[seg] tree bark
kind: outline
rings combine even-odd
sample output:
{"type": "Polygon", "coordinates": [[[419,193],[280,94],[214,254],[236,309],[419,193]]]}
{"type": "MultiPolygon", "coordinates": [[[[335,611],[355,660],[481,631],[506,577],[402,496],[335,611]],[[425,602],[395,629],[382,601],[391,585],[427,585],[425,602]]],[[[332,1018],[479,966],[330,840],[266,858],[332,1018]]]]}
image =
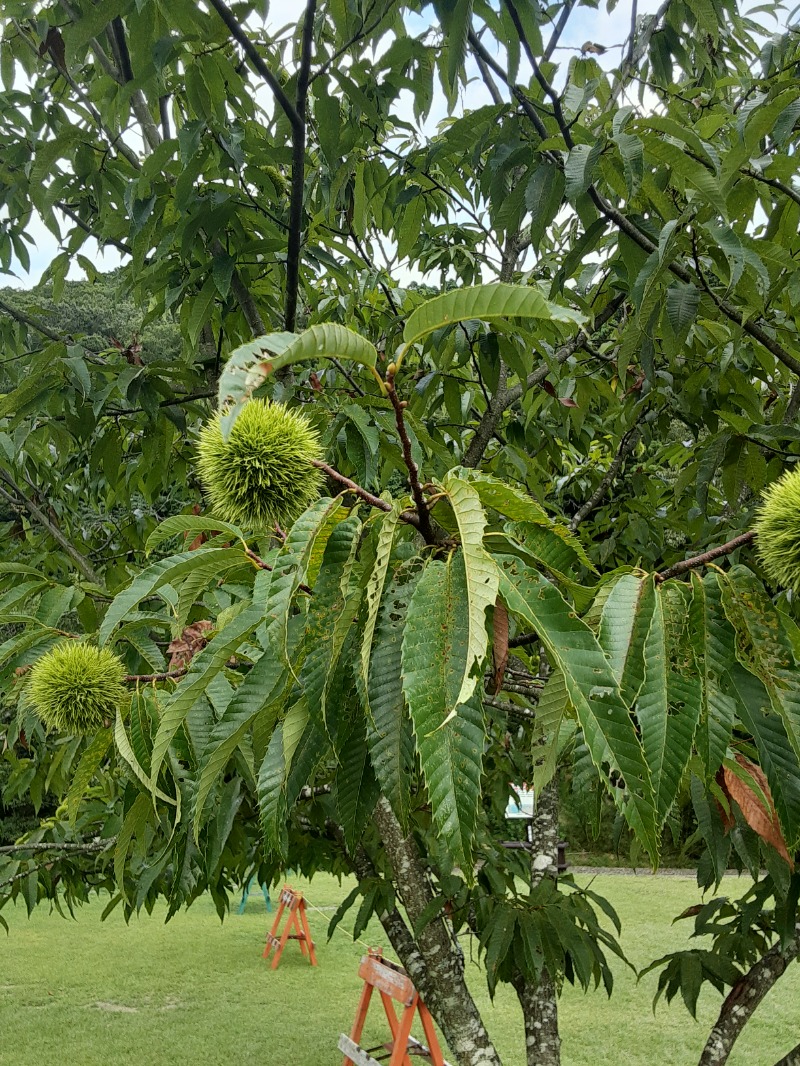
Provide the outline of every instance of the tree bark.
{"type": "Polygon", "coordinates": [[[799,1044],[785,1056],[774,1065],[776,1066],[800,1066],[800,1044],[799,1044]]]}
{"type": "MultiPolygon", "coordinates": [[[[442,1030],[459,1066],[501,1066],[501,1061],[493,1045],[465,981],[463,952],[442,917],[434,918],[412,938],[399,914],[382,918],[385,930],[424,1001],[442,1030]]],[[[421,856],[413,838],[405,835],[386,799],[381,797],[375,811],[375,823],[380,831],[386,855],[394,872],[395,882],[412,925],[416,927],[432,897],[421,856]]]]}
{"type": "MultiPolygon", "coordinates": [[[[720,1013],[709,1037],[699,1062],[699,1066],[723,1066],[727,1061],[735,1042],[761,1002],[789,965],[800,953],[800,923],[797,924],[793,939],[784,950],[779,943],[773,946],[733,987],[723,1003],[720,1013]]],[[[789,1064],[796,1052],[790,1052],[788,1059],[789,1064]]]]}
{"type": "MultiPolygon", "coordinates": [[[[557,989],[551,975],[544,968],[537,983],[527,979],[520,975],[513,983],[524,1015],[527,1061],[528,1066],[560,1066],[560,1044],[557,989]]],[[[531,888],[536,887],[546,876],[556,880],[558,874],[558,782],[555,776],[537,797],[531,829],[531,888]]]]}

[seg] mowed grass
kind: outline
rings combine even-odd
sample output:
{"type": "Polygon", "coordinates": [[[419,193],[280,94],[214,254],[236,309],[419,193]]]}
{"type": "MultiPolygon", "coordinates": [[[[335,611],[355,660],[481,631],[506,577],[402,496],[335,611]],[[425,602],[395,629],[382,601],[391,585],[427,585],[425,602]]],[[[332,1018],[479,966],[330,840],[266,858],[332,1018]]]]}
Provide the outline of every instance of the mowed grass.
{"type": "MultiPolygon", "coordinates": [[[[329,914],[352,886],[321,876],[305,887],[309,901],[325,911],[310,910],[310,925],[318,946],[319,968],[311,969],[291,942],[275,972],[261,958],[265,930],[270,919],[260,894],[252,894],[243,915],[232,914],[221,924],[207,898],[164,925],[162,910],[125,924],[117,910],[101,924],[102,902],[88,906],[71,922],[40,908],[29,921],[22,907],[3,911],[11,926],[10,936],[0,935],[0,1066],[247,1066],[338,1066],[342,1058],[336,1047],[339,1033],[350,1029],[360,989],[356,968],[365,948],[340,930],[326,943],[329,914]]],[[[721,1001],[713,992],[702,996],[697,1023],[678,1002],[651,1013],[655,974],[637,984],[634,975],[618,964],[612,1000],[601,991],[586,994],[568,987],[561,1001],[564,1066],[695,1064],[721,1001]]],[[[632,961],[639,966],[685,941],[692,923],[671,924],[672,917],[699,898],[692,878],[601,875],[592,886],[612,900],[624,922],[623,943],[632,961]]],[[[794,965],[764,1002],[730,1057],[731,1066],[771,1066],[800,1039],[800,966],[794,965]]],[[[480,971],[468,962],[469,978],[506,1066],[525,1066],[521,1015],[513,992],[501,987],[492,1006],[480,971]]],[[[380,1002],[375,997],[363,1043],[372,1046],[387,1038],[380,1002]]],[[[374,922],[362,939],[390,951],[381,927],[374,922]]]]}

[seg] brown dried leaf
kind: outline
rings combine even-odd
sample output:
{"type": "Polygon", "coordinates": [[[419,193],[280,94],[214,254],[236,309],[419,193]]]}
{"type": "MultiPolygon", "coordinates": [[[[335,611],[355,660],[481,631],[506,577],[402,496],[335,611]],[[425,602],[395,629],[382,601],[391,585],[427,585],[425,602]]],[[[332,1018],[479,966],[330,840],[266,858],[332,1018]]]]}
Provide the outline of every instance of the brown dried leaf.
{"type": "Polygon", "coordinates": [[[721,793],[722,793],[727,805],[723,804],[716,795],[714,801],[722,822],[725,834],[735,827],[736,822],[731,805],[731,797],[727,790],[722,767],[721,766],[716,775],[715,779],[721,793]]]}
{"type": "Polygon", "coordinates": [[[493,656],[495,694],[500,692],[509,655],[509,624],[507,611],[503,603],[497,598],[494,612],[493,631],[494,631],[493,656]]]}
{"type": "Polygon", "coordinates": [[[747,823],[762,839],[776,850],[793,870],[795,865],[789,854],[781,829],[766,777],[760,767],[740,754],[735,755],[738,764],[753,780],[758,789],[752,788],[729,767],[723,767],[723,786],[725,791],[738,805],[747,823]]]}
{"type": "Polygon", "coordinates": [[[54,63],[58,69],[62,71],[66,69],[65,43],[60,31],[57,27],[51,27],[48,29],[47,36],[40,46],[39,51],[40,57],[44,57],[48,52],[54,63]]]}
{"type": "Polygon", "coordinates": [[[213,629],[213,623],[208,620],[200,620],[186,627],[180,636],[171,642],[167,650],[170,655],[169,670],[173,671],[187,668],[195,654],[202,650],[208,642],[208,632],[213,629]]]}

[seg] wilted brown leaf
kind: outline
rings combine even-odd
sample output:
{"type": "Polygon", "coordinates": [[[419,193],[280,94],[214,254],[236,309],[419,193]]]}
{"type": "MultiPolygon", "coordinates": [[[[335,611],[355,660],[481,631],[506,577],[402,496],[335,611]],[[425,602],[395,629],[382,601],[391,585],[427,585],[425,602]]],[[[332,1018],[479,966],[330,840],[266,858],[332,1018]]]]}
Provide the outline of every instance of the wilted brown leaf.
{"type": "Polygon", "coordinates": [[[779,822],[766,777],[760,767],[742,755],[738,753],[735,757],[737,763],[753,781],[756,787],[752,787],[728,766],[722,768],[722,786],[726,794],[737,803],[747,823],[762,839],[776,850],[793,870],[795,865],[788,852],[779,822]]]}
{"type": "Polygon", "coordinates": [[[202,650],[208,642],[208,632],[213,629],[213,624],[208,620],[200,620],[186,627],[180,636],[171,642],[167,650],[170,655],[169,670],[173,671],[187,668],[195,654],[202,650]]]}

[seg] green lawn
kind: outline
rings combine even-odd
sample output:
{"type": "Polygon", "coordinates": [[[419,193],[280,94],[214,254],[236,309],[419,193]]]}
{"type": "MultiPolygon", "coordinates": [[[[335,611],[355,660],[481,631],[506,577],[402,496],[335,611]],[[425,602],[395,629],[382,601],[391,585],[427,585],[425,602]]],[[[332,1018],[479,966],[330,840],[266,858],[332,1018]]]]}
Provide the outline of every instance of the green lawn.
{"type": "MultiPolygon", "coordinates": [[[[338,1033],[350,1027],[360,986],[356,972],[363,948],[340,931],[326,944],[327,913],[310,912],[310,923],[318,945],[319,967],[313,971],[290,943],[276,972],[260,959],[267,919],[262,896],[253,894],[243,915],[232,914],[221,926],[210,902],[205,899],[164,926],[163,912],[125,924],[117,911],[100,924],[101,904],[85,909],[74,923],[40,909],[29,922],[22,908],[4,912],[12,927],[8,938],[0,934],[0,1066],[112,1066],[128,1063],[145,1066],[339,1066],[338,1033]]],[[[700,1023],[695,1023],[680,1005],[650,1010],[655,981],[652,975],[639,984],[621,967],[611,1002],[600,991],[585,996],[569,987],[561,1003],[565,1066],[695,1064],[720,999],[710,994],[701,1001],[700,1023]]],[[[624,922],[624,944],[633,962],[640,963],[666,951],[689,926],[670,927],[671,917],[698,897],[690,878],[597,876],[594,887],[612,899],[624,922]]],[[[800,1040],[800,968],[796,964],[763,1004],[730,1059],[733,1066],[770,1066],[800,1040]]],[[[507,1066],[524,1064],[521,1023],[514,995],[502,988],[491,1007],[480,972],[473,966],[474,986],[507,1066]]],[[[310,902],[331,909],[349,888],[322,876],[306,889],[310,902]]],[[[375,1004],[364,1043],[378,1043],[384,1036],[379,1003],[375,1004]]],[[[371,944],[387,946],[381,929],[376,923],[363,938],[371,944]]]]}

